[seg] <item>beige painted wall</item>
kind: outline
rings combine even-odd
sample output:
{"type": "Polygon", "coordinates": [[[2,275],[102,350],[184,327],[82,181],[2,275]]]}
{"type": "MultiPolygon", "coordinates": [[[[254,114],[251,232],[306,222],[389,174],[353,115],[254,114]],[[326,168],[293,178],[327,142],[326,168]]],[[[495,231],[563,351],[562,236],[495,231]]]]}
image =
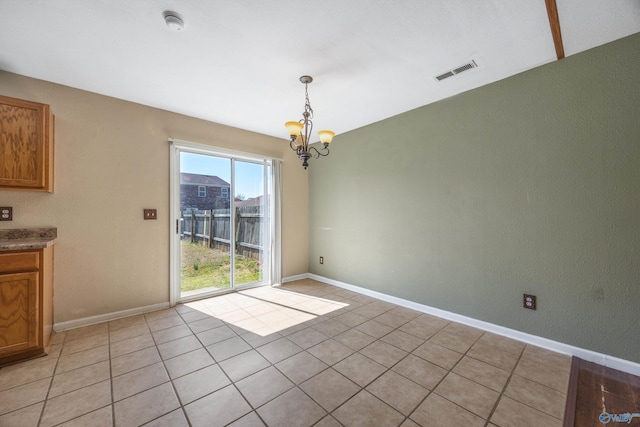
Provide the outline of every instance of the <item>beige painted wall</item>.
{"type": "MultiPolygon", "coordinates": [[[[308,177],[285,140],[233,128],[18,75],[0,72],[0,94],[43,103],[50,104],[56,117],[55,194],[0,191],[0,205],[14,207],[14,222],[0,223],[0,229],[51,226],[58,227],[58,239],[55,249],[55,301],[54,314],[56,323],[165,302],[169,297],[169,137],[283,159],[283,277],[308,272],[308,177]],[[142,208],[158,208],[158,221],[142,221],[142,208]]],[[[211,108],[218,108],[213,100],[211,108]]]]}

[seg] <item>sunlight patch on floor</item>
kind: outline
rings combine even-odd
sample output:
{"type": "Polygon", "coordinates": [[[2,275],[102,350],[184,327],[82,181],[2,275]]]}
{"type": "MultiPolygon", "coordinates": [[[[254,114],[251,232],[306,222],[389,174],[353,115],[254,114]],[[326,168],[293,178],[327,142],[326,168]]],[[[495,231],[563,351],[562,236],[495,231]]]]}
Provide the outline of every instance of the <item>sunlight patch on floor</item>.
{"type": "Polygon", "coordinates": [[[350,305],[345,302],[333,300],[330,296],[313,295],[316,293],[322,293],[320,289],[288,289],[284,287],[271,287],[265,286],[226,294],[205,299],[181,304],[184,310],[188,308],[219,319],[236,328],[239,334],[251,333],[263,337],[302,325],[315,319],[346,308],[350,305]]]}

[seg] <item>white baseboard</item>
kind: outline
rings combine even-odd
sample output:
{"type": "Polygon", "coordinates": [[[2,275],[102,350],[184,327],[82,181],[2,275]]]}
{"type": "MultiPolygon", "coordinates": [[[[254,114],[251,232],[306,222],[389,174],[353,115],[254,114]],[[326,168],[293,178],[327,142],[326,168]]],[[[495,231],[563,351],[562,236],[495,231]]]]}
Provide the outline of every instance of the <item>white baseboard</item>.
{"type": "Polygon", "coordinates": [[[54,331],[58,332],[108,321],[131,316],[169,308],[170,306],[169,302],[165,302],[141,307],[93,316],[73,320],[64,322],[55,323],[53,327],[54,331]]]}
{"type": "Polygon", "coordinates": [[[578,357],[584,360],[600,364],[608,367],[640,376],[640,364],[638,363],[556,341],[476,319],[426,305],[382,293],[309,273],[310,274],[295,276],[296,280],[308,278],[375,298],[418,311],[477,328],[556,352],[578,357]]]}
{"type": "Polygon", "coordinates": [[[310,278],[310,274],[308,273],[303,273],[305,274],[301,274],[292,276],[283,277],[281,280],[281,283],[285,283],[294,281],[299,280],[310,278]]]}
{"type": "MultiPolygon", "coordinates": [[[[170,303],[168,302],[156,304],[99,315],[76,319],[69,321],[55,323],[53,327],[54,331],[58,332],[66,330],[95,324],[103,322],[150,312],[170,308],[170,303]]],[[[290,276],[282,279],[282,283],[309,278],[308,274],[300,274],[302,275],[290,276]]],[[[262,284],[254,286],[248,286],[242,289],[248,289],[253,287],[266,286],[262,284]]],[[[195,296],[194,299],[200,298],[202,296],[195,296]]]]}

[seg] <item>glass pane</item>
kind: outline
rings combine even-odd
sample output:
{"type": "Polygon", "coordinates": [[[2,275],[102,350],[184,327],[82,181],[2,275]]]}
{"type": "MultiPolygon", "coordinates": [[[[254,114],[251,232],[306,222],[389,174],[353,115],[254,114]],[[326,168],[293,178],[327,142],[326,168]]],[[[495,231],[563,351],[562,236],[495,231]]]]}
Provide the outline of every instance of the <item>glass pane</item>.
{"type": "Polygon", "coordinates": [[[231,288],[231,260],[230,256],[231,228],[230,194],[231,182],[231,160],[214,156],[180,152],[180,217],[181,263],[181,297],[207,292],[231,288]]]}
{"type": "Polygon", "coordinates": [[[234,281],[237,286],[245,285],[263,281],[264,277],[266,253],[264,244],[266,231],[269,227],[269,217],[265,215],[267,203],[264,193],[265,186],[264,177],[265,173],[264,164],[235,161],[235,202],[236,228],[235,232],[236,240],[235,272],[234,281]]]}

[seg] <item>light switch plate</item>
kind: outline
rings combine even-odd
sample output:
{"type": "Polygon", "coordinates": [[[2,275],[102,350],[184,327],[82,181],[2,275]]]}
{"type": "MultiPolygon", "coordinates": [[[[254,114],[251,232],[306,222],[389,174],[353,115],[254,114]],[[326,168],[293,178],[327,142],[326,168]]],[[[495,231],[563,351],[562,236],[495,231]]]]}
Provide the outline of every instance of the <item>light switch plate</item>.
{"type": "Polygon", "coordinates": [[[0,207],[0,221],[12,221],[12,207],[0,207]]]}
{"type": "Polygon", "coordinates": [[[144,209],[144,219],[147,220],[156,220],[157,218],[157,210],[155,209],[144,209]]]}

